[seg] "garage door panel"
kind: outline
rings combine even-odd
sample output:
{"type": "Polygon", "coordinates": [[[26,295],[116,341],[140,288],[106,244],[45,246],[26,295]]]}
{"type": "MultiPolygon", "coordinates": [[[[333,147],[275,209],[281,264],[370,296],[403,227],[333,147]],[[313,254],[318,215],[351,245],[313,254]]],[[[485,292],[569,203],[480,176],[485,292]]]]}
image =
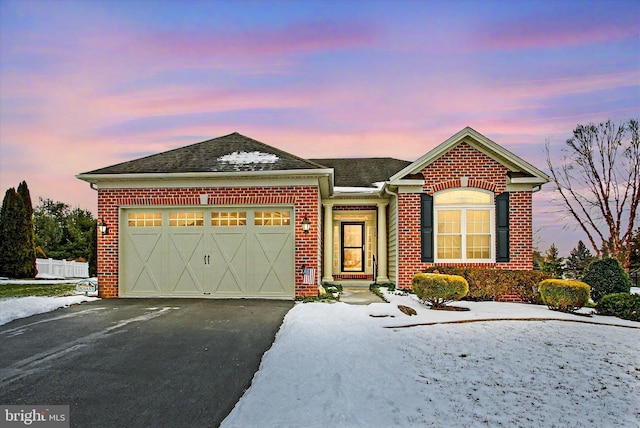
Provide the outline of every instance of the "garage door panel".
{"type": "Polygon", "coordinates": [[[293,282],[293,259],[291,249],[293,242],[293,237],[291,232],[287,231],[268,231],[254,234],[256,250],[252,253],[255,254],[254,265],[254,278],[255,294],[260,295],[279,296],[290,295],[293,282]]]}
{"type": "Polygon", "coordinates": [[[248,263],[247,240],[246,233],[236,231],[232,231],[215,233],[211,234],[211,244],[210,248],[211,262],[207,269],[207,276],[206,281],[210,285],[212,294],[235,295],[244,295],[247,291],[247,267],[248,263]]]}
{"type": "Polygon", "coordinates": [[[163,276],[162,269],[162,234],[156,231],[137,231],[125,235],[125,241],[123,247],[123,255],[128,264],[123,279],[123,285],[127,293],[138,294],[155,294],[161,291],[161,281],[163,276]]]}
{"type": "Polygon", "coordinates": [[[164,292],[168,294],[191,295],[200,295],[204,293],[202,287],[205,263],[203,247],[204,239],[202,232],[184,231],[174,232],[169,234],[168,266],[168,274],[164,292]]]}

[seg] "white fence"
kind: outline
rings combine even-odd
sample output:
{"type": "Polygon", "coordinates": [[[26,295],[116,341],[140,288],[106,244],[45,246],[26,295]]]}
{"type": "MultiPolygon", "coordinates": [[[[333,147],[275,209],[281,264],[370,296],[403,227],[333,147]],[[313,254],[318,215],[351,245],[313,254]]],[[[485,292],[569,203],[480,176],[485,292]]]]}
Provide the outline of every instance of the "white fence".
{"type": "Polygon", "coordinates": [[[54,278],[89,278],[89,267],[87,262],[82,262],[48,259],[36,259],[36,265],[38,273],[37,277],[47,278],[45,277],[54,278]]]}

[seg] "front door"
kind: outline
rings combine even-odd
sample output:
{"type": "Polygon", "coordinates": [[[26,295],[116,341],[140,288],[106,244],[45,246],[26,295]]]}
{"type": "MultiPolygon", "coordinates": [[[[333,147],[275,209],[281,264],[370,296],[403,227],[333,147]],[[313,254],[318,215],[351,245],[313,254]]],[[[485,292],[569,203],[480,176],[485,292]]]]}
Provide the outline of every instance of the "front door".
{"type": "Polygon", "coordinates": [[[357,223],[342,223],[341,262],[343,272],[364,272],[364,222],[359,222],[357,223]]]}

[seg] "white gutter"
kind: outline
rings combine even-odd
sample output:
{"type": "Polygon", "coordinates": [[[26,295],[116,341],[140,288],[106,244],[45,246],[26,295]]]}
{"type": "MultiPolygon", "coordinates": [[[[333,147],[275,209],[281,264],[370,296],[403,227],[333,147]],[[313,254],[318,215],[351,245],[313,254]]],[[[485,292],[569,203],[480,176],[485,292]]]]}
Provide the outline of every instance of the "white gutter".
{"type": "Polygon", "coordinates": [[[76,178],[92,183],[103,181],[151,180],[158,179],[196,179],[219,178],[261,177],[268,176],[331,176],[333,173],[333,169],[300,169],[298,170],[256,171],[239,171],[217,172],[197,172],[175,173],[129,173],[121,174],[117,173],[109,174],[98,174],[84,173],[76,175],[76,178]]]}

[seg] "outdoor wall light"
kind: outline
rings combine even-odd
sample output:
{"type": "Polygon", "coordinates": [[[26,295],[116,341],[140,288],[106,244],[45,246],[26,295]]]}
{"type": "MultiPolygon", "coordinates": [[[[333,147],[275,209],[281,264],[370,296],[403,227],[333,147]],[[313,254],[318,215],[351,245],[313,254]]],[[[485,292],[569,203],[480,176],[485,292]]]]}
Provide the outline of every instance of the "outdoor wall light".
{"type": "Polygon", "coordinates": [[[104,220],[104,218],[103,217],[98,225],[98,229],[102,236],[108,234],[109,230],[107,225],[104,220]]]}
{"type": "Polygon", "coordinates": [[[309,232],[311,223],[306,214],[302,222],[303,232],[303,233],[308,234],[309,232]]]}

